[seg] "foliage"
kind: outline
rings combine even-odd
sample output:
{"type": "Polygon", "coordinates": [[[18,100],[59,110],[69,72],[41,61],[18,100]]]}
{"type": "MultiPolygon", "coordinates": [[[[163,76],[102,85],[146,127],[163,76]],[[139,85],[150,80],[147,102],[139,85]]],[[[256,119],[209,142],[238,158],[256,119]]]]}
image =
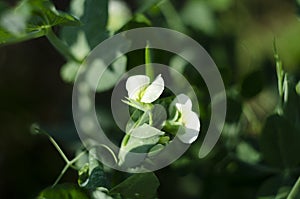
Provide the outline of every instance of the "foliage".
{"type": "MultiPolygon", "coordinates": [[[[103,96],[100,107],[105,115],[100,117],[110,118],[104,98],[111,90],[123,74],[133,66],[146,63],[146,75],[142,77],[131,76],[128,80],[128,98],[124,102],[132,107],[131,120],[127,125],[128,134],[121,138],[115,125],[107,119],[107,125],[111,131],[112,138],[122,145],[118,157],[119,165],[126,164],[132,151],[155,153],[172,141],[178,129],[183,128],[187,136],[187,128],[194,130],[189,136],[180,138],[183,143],[193,143],[187,153],[169,167],[162,171],[128,175],[108,168],[97,160],[95,148],[86,151],[77,146],[77,153],[73,159],[69,159],[51,135],[36,125],[32,125],[32,133],[45,135],[57,150],[65,162],[65,166],[51,187],[46,188],[38,194],[37,199],[70,198],[117,199],[160,198],[284,198],[293,199],[300,198],[300,158],[297,154],[300,150],[300,77],[297,71],[300,64],[298,38],[300,24],[292,22],[279,39],[274,42],[273,53],[270,41],[274,39],[274,35],[264,34],[264,27],[258,23],[245,11],[247,6],[254,6],[249,2],[239,3],[243,20],[250,25],[239,35],[240,28],[236,21],[238,13],[230,12],[236,2],[229,0],[191,0],[183,2],[151,0],[137,1],[132,13],[128,10],[119,11],[126,13],[124,20],[115,26],[108,23],[113,23],[113,13],[109,12],[109,0],[71,0],[69,10],[65,12],[59,11],[50,0],[22,0],[13,8],[4,2],[0,2],[0,44],[4,46],[45,36],[66,61],[61,68],[61,77],[68,83],[73,83],[79,68],[94,47],[110,36],[129,29],[155,25],[171,28],[193,36],[204,43],[219,67],[225,84],[227,96],[227,116],[221,139],[208,157],[200,160],[198,156],[199,147],[209,124],[211,99],[202,78],[196,74],[193,68],[178,56],[146,47],[144,51],[131,52],[118,58],[104,73],[104,78],[97,87],[98,95],[103,96]],[[151,67],[151,61],[165,64],[181,72],[193,85],[199,101],[201,129],[199,138],[196,142],[200,128],[200,122],[189,105],[176,101],[181,97],[187,97],[186,102],[191,100],[186,96],[174,96],[152,84],[163,81],[160,76],[155,77],[151,67]],[[163,131],[157,130],[151,119],[163,114],[154,111],[157,105],[167,107],[167,117],[161,125],[163,131]],[[69,169],[74,169],[78,175],[77,182],[62,183],[62,178],[69,169]],[[245,68],[239,75],[233,74],[237,65],[245,68]],[[135,85],[138,77],[144,84],[138,88],[131,85],[135,85]],[[264,61],[271,63],[272,68],[260,67],[264,61]],[[241,48],[240,42],[250,49],[246,54],[241,48]],[[192,116],[193,120],[183,121],[185,114],[192,116]],[[247,61],[248,54],[253,53],[254,61],[247,61]],[[135,138],[142,132],[146,133],[143,138],[135,138]],[[257,42],[257,37],[262,37],[262,42],[257,42]],[[274,56],[275,64],[269,57],[274,56]],[[161,184],[161,189],[157,196],[158,188],[161,184]],[[256,31],[248,31],[250,27],[256,31]],[[278,50],[275,43],[280,44],[278,50]],[[283,41],[282,37],[290,39],[283,41]]],[[[299,11],[299,0],[295,2],[299,11]]],[[[142,155],[141,162],[148,157],[142,155]]]]}

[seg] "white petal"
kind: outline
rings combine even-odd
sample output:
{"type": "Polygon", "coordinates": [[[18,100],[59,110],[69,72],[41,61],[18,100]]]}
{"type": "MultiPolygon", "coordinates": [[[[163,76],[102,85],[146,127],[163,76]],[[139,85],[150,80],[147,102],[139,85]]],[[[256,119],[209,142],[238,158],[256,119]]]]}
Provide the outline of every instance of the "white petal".
{"type": "Polygon", "coordinates": [[[190,144],[196,140],[198,136],[200,128],[200,122],[198,117],[196,113],[191,111],[185,110],[182,113],[182,118],[183,126],[184,130],[178,131],[178,137],[183,143],[190,144]]]}
{"type": "Polygon", "coordinates": [[[194,129],[194,130],[199,132],[200,128],[200,121],[198,116],[195,112],[186,110],[185,109],[182,113],[182,121],[185,127],[190,129],[194,129]]]}
{"type": "Polygon", "coordinates": [[[181,112],[184,110],[191,110],[192,108],[192,103],[191,99],[186,95],[184,94],[180,94],[174,99],[176,99],[176,103],[175,105],[177,109],[181,112]]]}
{"type": "Polygon", "coordinates": [[[164,89],[164,81],[160,74],[158,75],[154,81],[148,86],[144,92],[144,93],[141,99],[141,102],[146,103],[150,103],[154,101],[159,98],[159,97],[162,93],[164,89]]]}
{"type": "Polygon", "coordinates": [[[188,110],[191,111],[192,107],[192,103],[190,98],[187,95],[183,94],[179,94],[171,103],[169,107],[169,114],[172,114],[175,106],[176,108],[179,112],[181,112],[184,110],[188,110]]]}
{"type": "Polygon", "coordinates": [[[193,143],[197,138],[199,134],[199,131],[195,131],[197,130],[187,128],[182,127],[180,127],[184,129],[178,131],[177,135],[180,140],[184,143],[189,144],[193,143]]]}
{"type": "Polygon", "coordinates": [[[134,100],[138,99],[139,96],[141,92],[150,82],[150,78],[148,76],[144,75],[136,75],[128,78],[126,84],[126,90],[128,91],[128,95],[130,99],[134,99],[134,100]]]}

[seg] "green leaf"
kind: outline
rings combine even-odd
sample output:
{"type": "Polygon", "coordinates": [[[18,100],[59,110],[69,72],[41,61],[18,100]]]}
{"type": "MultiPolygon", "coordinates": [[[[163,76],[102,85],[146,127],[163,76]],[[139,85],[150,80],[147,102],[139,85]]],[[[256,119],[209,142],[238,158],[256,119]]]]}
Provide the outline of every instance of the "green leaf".
{"type": "Polygon", "coordinates": [[[182,14],[182,18],[185,24],[190,26],[197,30],[203,31],[205,33],[209,35],[213,34],[216,30],[216,22],[215,20],[213,11],[206,2],[202,1],[188,1],[183,9],[182,14]]]}
{"type": "Polygon", "coordinates": [[[39,37],[44,36],[49,28],[59,25],[79,25],[80,23],[76,18],[66,13],[56,10],[54,6],[50,1],[46,0],[23,0],[14,8],[6,11],[1,15],[0,22],[0,44],[4,44],[18,42],[39,37]]]}
{"type": "Polygon", "coordinates": [[[101,42],[109,36],[106,30],[106,27],[108,15],[108,0],[72,0],[71,5],[70,12],[79,18],[83,25],[79,27],[63,27],[61,36],[67,43],[72,48],[77,45],[78,38],[82,32],[87,43],[81,45],[88,46],[92,49],[101,42]]]}
{"type": "Polygon", "coordinates": [[[89,161],[80,169],[78,173],[79,175],[78,183],[80,186],[85,188],[89,190],[96,190],[96,188],[101,187],[108,187],[108,182],[102,166],[97,158],[96,153],[96,148],[92,148],[89,152],[89,161]]]}
{"type": "MultiPolygon", "coordinates": [[[[108,0],[71,0],[70,12],[79,18],[83,25],[79,27],[64,27],[61,32],[61,38],[70,46],[70,50],[72,53],[78,60],[83,61],[92,49],[108,37],[108,31],[106,30],[108,14],[108,0]]],[[[100,80],[97,90],[99,92],[107,90],[113,87],[121,75],[125,72],[127,60],[126,56],[123,56],[111,65],[108,69],[104,71],[103,79],[100,80]]],[[[72,82],[75,80],[76,74],[79,68],[80,64],[72,62],[68,62],[63,66],[61,70],[61,74],[63,79],[68,82],[72,82]]],[[[100,70],[104,70],[104,67],[102,63],[100,70]]],[[[96,60],[96,62],[101,61],[102,60],[96,60]]],[[[92,77],[93,81],[96,77],[92,77]]],[[[93,75],[93,72],[89,74],[93,75]]]]}
{"type": "Polygon", "coordinates": [[[278,167],[290,168],[294,168],[296,166],[300,163],[300,157],[294,154],[295,152],[300,151],[300,147],[299,142],[300,138],[300,134],[285,117],[278,115],[273,115],[268,117],[263,129],[262,133],[260,137],[260,146],[262,153],[263,157],[270,165],[278,167]]]}
{"type": "Polygon", "coordinates": [[[262,71],[258,70],[252,72],[245,77],[242,83],[240,92],[243,97],[247,99],[254,97],[262,91],[264,84],[263,80],[264,80],[263,74],[262,71]]]}
{"type": "Polygon", "coordinates": [[[156,144],[157,144],[159,140],[161,135],[163,135],[163,132],[155,128],[148,125],[149,124],[144,124],[134,129],[133,129],[130,135],[127,134],[124,138],[125,141],[122,142],[121,148],[119,152],[119,164],[124,166],[125,165],[128,167],[132,167],[137,166],[146,158],[147,154],[152,147],[156,144]],[[128,153],[131,152],[133,153],[128,153]]]}
{"type": "MultiPolygon", "coordinates": [[[[149,150],[149,156],[154,156],[161,152],[165,147],[165,146],[161,144],[158,144],[154,146],[149,150]]],[[[161,138],[160,141],[161,143],[165,143],[169,141],[171,139],[167,136],[165,136],[161,138]]]]}
{"type": "Polygon", "coordinates": [[[97,89],[98,92],[100,92],[108,90],[115,86],[116,83],[119,79],[126,71],[127,61],[127,57],[125,56],[121,56],[121,57],[116,60],[116,61],[112,63],[112,65],[105,70],[99,82],[97,89]]]}
{"type": "Polygon", "coordinates": [[[159,181],[155,175],[155,174],[151,172],[152,173],[145,173],[135,174],[131,176],[121,183],[110,190],[110,194],[115,194],[120,193],[123,198],[127,199],[150,199],[155,198],[157,191],[158,186],[159,188],[159,181]]]}
{"type": "Polygon", "coordinates": [[[55,6],[48,0],[29,0],[25,1],[25,5],[27,4],[31,7],[32,13],[32,17],[29,21],[33,23],[37,23],[38,22],[42,24],[36,24],[39,26],[46,25],[50,26],[61,25],[69,25],[73,26],[80,25],[80,23],[78,19],[71,15],[67,13],[66,13],[56,10],[55,6]]]}
{"type": "Polygon", "coordinates": [[[79,69],[80,65],[80,64],[74,61],[70,61],[68,62],[61,67],[60,74],[63,80],[66,82],[70,83],[75,81],[76,75],[79,69]]]}
{"type": "Polygon", "coordinates": [[[126,31],[127,30],[136,28],[147,27],[151,26],[152,23],[151,22],[145,15],[138,13],[134,15],[132,19],[123,26],[118,32],[126,31]]]}
{"type": "MultiPolygon", "coordinates": [[[[87,74],[87,80],[91,83],[89,84],[93,84],[94,81],[98,81],[98,75],[96,75],[100,73],[94,71],[103,71],[103,75],[102,75],[97,87],[97,92],[101,92],[106,91],[110,89],[115,86],[116,83],[119,79],[125,73],[127,64],[127,57],[125,56],[121,56],[108,67],[105,70],[105,67],[103,63],[100,59],[96,59],[90,66],[90,69],[87,74]]],[[[80,64],[73,61],[68,61],[61,69],[61,76],[65,82],[74,82],[78,71],[80,66],[82,66],[80,64]]]]}
{"type": "Polygon", "coordinates": [[[38,199],[89,199],[89,198],[85,192],[79,188],[73,185],[68,184],[65,184],[61,185],[57,185],[56,187],[52,188],[48,188],[42,191],[37,198],[38,199]]]}
{"type": "Polygon", "coordinates": [[[98,166],[99,167],[94,168],[91,173],[89,177],[89,180],[87,185],[86,186],[87,189],[94,189],[98,187],[107,187],[108,185],[107,179],[102,167],[98,166]]]}
{"type": "Polygon", "coordinates": [[[257,163],[260,159],[261,158],[259,152],[256,150],[249,144],[243,141],[239,143],[236,150],[237,154],[237,157],[241,160],[248,163],[253,164],[257,163]]]}
{"type": "Polygon", "coordinates": [[[131,112],[130,113],[130,120],[127,122],[126,127],[126,132],[130,133],[136,125],[137,123],[141,124],[145,123],[149,121],[149,114],[142,111],[136,108],[132,107],[129,108],[131,112]]]}
{"type": "Polygon", "coordinates": [[[108,185],[107,179],[102,167],[98,166],[92,170],[92,171],[89,176],[89,171],[88,167],[84,166],[79,172],[79,178],[78,182],[80,186],[89,190],[94,190],[99,187],[107,187],[108,185]]]}
{"type": "Polygon", "coordinates": [[[132,15],[130,9],[127,5],[125,1],[114,0],[110,0],[109,3],[109,15],[107,25],[107,29],[112,33],[119,30],[125,24],[132,18],[132,15]]]}

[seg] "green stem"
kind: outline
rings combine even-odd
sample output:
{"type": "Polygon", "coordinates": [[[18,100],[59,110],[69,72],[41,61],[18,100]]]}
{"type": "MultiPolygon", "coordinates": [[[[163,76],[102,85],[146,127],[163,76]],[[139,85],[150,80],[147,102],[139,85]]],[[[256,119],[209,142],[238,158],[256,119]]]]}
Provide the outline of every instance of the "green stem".
{"type": "Polygon", "coordinates": [[[149,111],[149,125],[152,126],[153,124],[153,120],[152,113],[153,112],[149,111]]]}
{"type": "Polygon", "coordinates": [[[147,114],[147,112],[144,112],[143,114],[138,120],[132,127],[133,128],[130,128],[128,132],[126,132],[125,136],[123,138],[121,143],[121,147],[127,146],[126,145],[130,137],[130,134],[132,130],[141,125],[142,120],[143,121],[147,114]]]}
{"type": "Polygon", "coordinates": [[[46,36],[47,38],[50,42],[57,50],[60,53],[64,56],[66,60],[70,60],[80,63],[82,62],[76,58],[70,51],[68,46],[61,40],[57,37],[51,28],[49,28],[47,33],[46,36]]]}
{"type": "Polygon", "coordinates": [[[52,184],[52,188],[56,186],[66,172],[70,166],[71,165],[67,164],[65,166],[58,177],[57,178],[53,185],[52,184]]]}
{"type": "Polygon", "coordinates": [[[152,82],[154,79],[154,74],[153,67],[151,63],[151,52],[149,46],[149,44],[148,41],[145,49],[145,63],[146,67],[145,68],[147,69],[145,69],[146,74],[150,79],[152,82]]]}
{"type": "Polygon", "coordinates": [[[70,166],[71,166],[78,160],[80,160],[78,159],[82,157],[80,156],[82,156],[87,152],[85,151],[82,152],[75,157],[70,161],[69,162],[70,166]]]}
{"type": "Polygon", "coordinates": [[[82,152],[73,159],[72,160],[67,162],[67,163],[63,169],[60,174],[57,178],[53,185],[51,186],[54,187],[55,187],[61,179],[66,172],[70,167],[75,169],[77,168],[73,167],[73,165],[80,157],[86,153],[86,151],[84,151],[82,152]]]}
{"type": "Polygon", "coordinates": [[[288,196],[287,199],[296,199],[298,195],[299,197],[300,195],[300,177],[299,177],[296,182],[288,196]]]}
{"type": "Polygon", "coordinates": [[[99,145],[106,149],[110,152],[114,159],[115,163],[118,163],[118,159],[112,149],[111,150],[108,146],[101,144],[99,145]]]}
{"type": "Polygon", "coordinates": [[[48,136],[50,141],[54,146],[62,157],[66,163],[67,164],[71,163],[70,162],[62,150],[54,139],[50,136],[48,136]]]}

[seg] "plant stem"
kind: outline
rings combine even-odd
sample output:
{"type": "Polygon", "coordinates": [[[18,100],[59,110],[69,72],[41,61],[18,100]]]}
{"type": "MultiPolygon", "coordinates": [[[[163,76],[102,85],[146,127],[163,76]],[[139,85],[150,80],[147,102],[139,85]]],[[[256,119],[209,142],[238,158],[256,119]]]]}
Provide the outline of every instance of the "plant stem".
{"type": "Polygon", "coordinates": [[[70,51],[68,46],[60,39],[57,37],[51,28],[49,28],[47,33],[46,36],[47,38],[50,42],[57,50],[60,53],[64,56],[66,60],[70,60],[74,61],[78,63],[81,63],[81,61],[76,58],[70,51]]]}
{"type": "Polygon", "coordinates": [[[62,150],[54,139],[50,136],[48,136],[50,141],[54,146],[62,157],[66,163],[67,164],[71,163],[70,162],[62,150]]]}
{"type": "Polygon", "coordinates": [[[154,74],[153,67],[151,63],[151,52],[149,46],[149,44],[148,41],[145,49],[145,63],[146,67],[145,67],[146,69],[145,70],[146,74],[150,79],[152,82],[154,79],[154,74]]]}
{"type": "Polygon", "coordinates": [[[69,162],[70,165],[74,164],[77,160],[80,160],[78,159],[86,153],[86,151],[84,151],[82,152],[75,157],[70,161],[69,162]]]}
{"type": "Polygon", "coordinates": [[[56,186],[66,172],[67,170],[70,166],[71,165],[67,164],[65,166],[58,177],[57,178],[53,185],[52,184],[52,188],[56,186]]]}
{"type": "Polygon", "coordinates": [[[300,177],[299,177],[296,182],[288,196],[287,199],[296,199],[298,195],[299,197],[300,193],[300,177]]]}
{"type": "Polygon", "coordinates": [[[82,152],[73,159],[72,160],[67,162],[67,163],[63,169],[60,174],[57,178],[53,185],[51,186],[54,187],[58,184],[58,183],[69,168],[70,167],[75,168],[71,166],[80,158],[80,157],[86,153],[86,151],[84,151],[82,152]]]}

